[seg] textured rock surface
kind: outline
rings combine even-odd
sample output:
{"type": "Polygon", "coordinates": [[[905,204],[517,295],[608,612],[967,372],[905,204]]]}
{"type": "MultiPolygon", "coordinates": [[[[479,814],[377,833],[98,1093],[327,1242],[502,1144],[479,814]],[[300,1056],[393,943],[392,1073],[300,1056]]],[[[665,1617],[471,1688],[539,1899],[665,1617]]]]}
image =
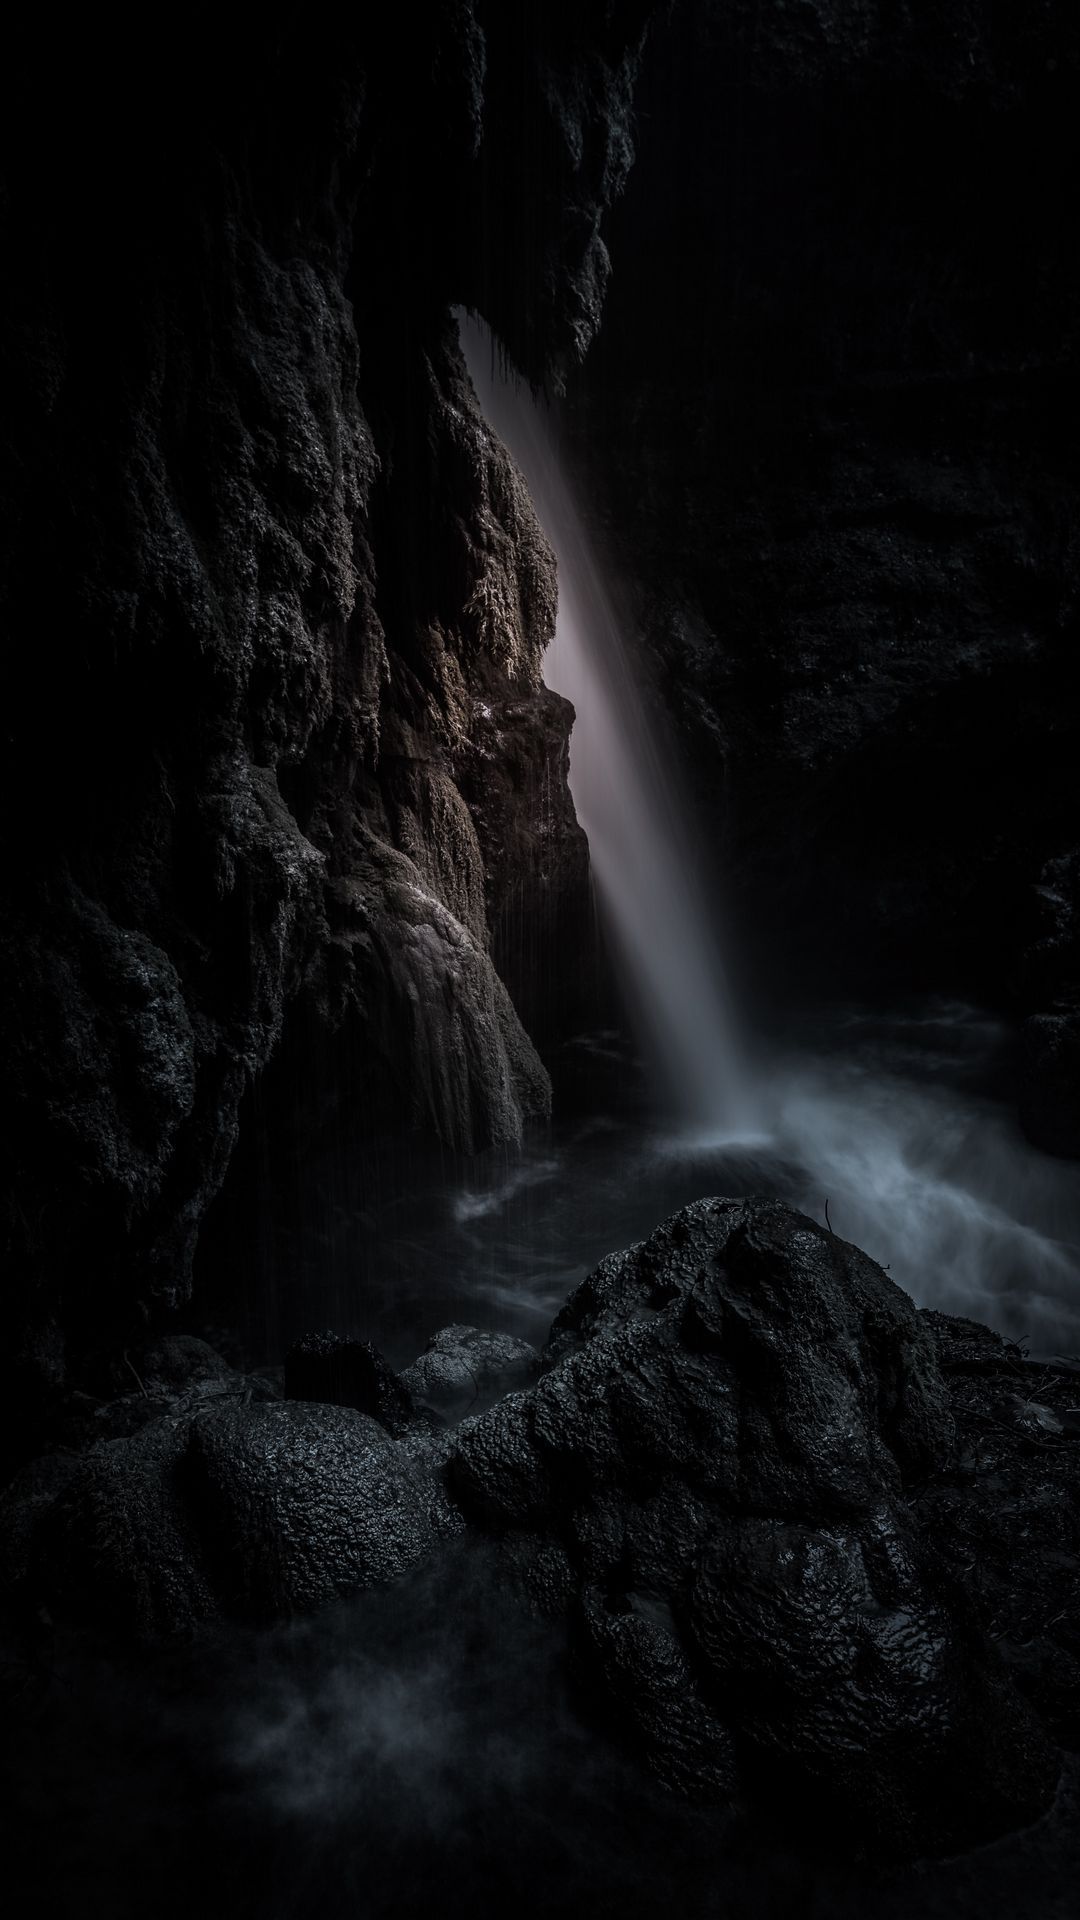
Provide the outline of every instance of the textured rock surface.
{"type": "Polygon", "coordinates": [[[22,1471],[4,1495],[4,1560],[25,1524],[27,1496],[33,1500],[33,1528],[16,1563],[19,1577],[10,1598],[18,1609],[41,1610],[76,1618],[122,1637],[148,1643],[191,1634],[218,1613],[218,1600],[206,1568],[197,1529],[191,1524],[181,1494],[193,1415],[159,1408],[156,1417],[128,1436],[101,1439],[77,1459],[64,1455],[68,1468],[45,1503],[38,1496],[39,1462],[22,1471]]]}
{"type": "Polygon", "coordinates": [[[349,1339],[328,1330],[307,1336],[296,1342],[285,1357],[284,1390],[287,1399],[350,1407],[371,1416],[390,1432],[402,1431],[416,1416],[409,1393],[372,1343],[349,1339]]]}
{"type": "MultiPolygon", "coordinates": [[[[208,1621],[287,1619],[422,1567],[455,1536],[487,1577],[493,1536],[508,1630],[512,1600],[564,1631],[579,1701],[666,1786],[721,1819],[741,1804],[777,1808],[789,1836],[852,1834],[867,1853],[949,1851],[1035,1818],[1052,1797],[1062,1744],[1080,1739],[1080,1425],[1074,1368],[1034,1362],[986,1328],[916,1308],[863,1253],[775,1202],[710,1200],[682,1210],[639,1246],[604,1260],[559,1314],[539,1370],[524,1344],[464,1327],[443,1328],[405,1378],[450,1425],[422,1417],[395,1433],[355,1408],[275,1399],[273,1383],[212,1366],[201,1342],[137,1355],[149,1377],[174,1383],[71,1414],[61,1449],[25,1468],[0,1504],[5,1613],[39,1646],[49,1617],[151,1642],[191,1635],[208,1621]],[[461,1410],[463,1366],[480,1398],[513,1375],[525,1382],[486,1411],[461,1410]]],[[[445,1625],[455,1660],[472,1658],[468,1611],[445,1625]]]]}
{"type": "MultiPolygon", "coordinates": [[[[958,1457],[952,1409],[931,1326],[865,1255],[775,1202],[702,1201],[675,1216],[640,1246],[602,1262],[555,1321],[541,1381],[463,1427],[451,1459],[452,1486],[469,1517],[508,1536],[509,1558],[526,1592],[549,1611],[567,1605],[585,1673],[654,1770],[670,1784],[720,1803],[757,1780],[784,1780],[798,1820],[854,1818],[868,1844],[941,1850],[1031,1818],[1049,1801],[1058,1769],[1038,1718],[984,1640],[953,1572],[911,1510],[914,1492],[958,1457]]],[[[1075,1460],[1069,1459],[1072,1515],[1064,1530],[1075,1536],[1075,1460]]]]}
{"type": "Polygon", "coordinates": [[[401,1375],[402,1383],[416,1402],[447,1418],[460,1417],[472,1409],[529,1382],[536,1370],[539,1355],[528,1343],[513,1336],[455,1324],[441,1329],[433,1336],[424,1352],[401,1375]]]}
{"type": "Polygon", "coordinates": [[[935,988],[988,998],[1018,1014],[1047,1016],[1029,1031],[1023,1113],[1035,1139],[1075,1151],[1076,1097],[1064,1084],[1080,992],[1076,955],[1048,940],[1046,890],[1059,891],[1080,840],[1075,781],[1078,468],[1074,341],[1080,305],[1074,223],[1080,42],[1067,0],[1021,9],[975,0],[947,14],[868,1],[764,6],[687,0],[653,36],[642,78],[639,155],[610,234],[618,271],[588,370],[570,386],[574,434],[602,539],[635,607],[642,649],[654,662],[717,852],[747,998],[935,988]]]}
{"type": "Polygon", "coordinates": [[[489,5],[430,4],[397,21],[363,14],[317,32],[291,15],[269,17],[255,44],[173,45],[165,87],[157,55],[108,28],[79,27],[47,49],[31,21],[13,38],[5,83],[5,382],[3,603],[14,669],[4,759],[4,930],[0,947],[5,1149],[18,1189],[4,1210],[16,1381],[32,1397],[63,1380],[66,1354],[185,1297],[199,1224],[229,1165],[242,1099],[279,1051],[288,1071],[261,1086],[263,1124],[284,1086],[290,1123],[328,1125],[339,1097],[363,1126],[421,1126],[456,1147],[511,1141],[549,1102],[548,1081],[492,962],[492,928],[504,927],[520,862],[552,899],[585,886],[585,851],[564,783],[569,711],[539,688],[539,662],[555,617],[554,565],[519,479],[477,415],[448,314],[452,302],[488,302],[509,349],[534,378],[583,348],[595,324],[605,271],[599,219],[627,170],[630,89],[646,8],[552,6],[530,23],[489,5]],[[521,238],[519,160],[549,148],[552,167],[521,238]],[[486,806],[476,768],[492,767],[486,806]]]}
{"type": "Polygon", "coordinates": [[[338,1596],[392,1580],[461,1529],[461,1520],[438,1484],[393,1443],[379,1423],[353,1409],[285,1404],[254,1409],[232,1408],[199,1423],[194,1433],[195,1502],[210,1531],[220,1586],[229,1609],[247,1617],[270,1619],[311,1609],[338,1596]]]}
{"type": "Polygon", "coordinates": [[[928,1312],[922,1317],[933,1327],[961,1442],[955,1461],[919,1492],[919,1518],[963,1583],[982,1626],[1017,1683],[1032,1700],[1057,1739],[1074,1750],[1080,1742],[1080,1372],[1075,1363],[1037,1364],[986,1328],[928,1312]]]}
{"type": "Polygon", "coordinates": [[[0,1501],[4,1606],[18,1621],[33,1621],[45,1607],[60,1618],[92,1624],[112,1635],[151,1644],[188,1636],[213,1619],[270,1620],[307,1612],[339,1596],[390,1582],[462,1529],[462,1519],[445,1495],[439,1475],[442,1454],[421,1429],[399,1446],[380,1421],[351,1407],[281,1401],[267,1382],[238,1375],[219,1361],[217,1370],[100,1406],[94,1415],[65,1427],[68,1448],[24,1467],[0,1501]]]}

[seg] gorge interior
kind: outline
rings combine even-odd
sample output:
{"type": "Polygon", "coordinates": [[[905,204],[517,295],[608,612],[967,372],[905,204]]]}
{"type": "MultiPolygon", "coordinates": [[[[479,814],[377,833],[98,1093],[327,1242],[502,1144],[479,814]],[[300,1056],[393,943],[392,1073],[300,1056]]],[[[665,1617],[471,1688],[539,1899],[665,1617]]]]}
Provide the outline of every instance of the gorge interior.
{"type": "Polygon", "coordinates": [[[579,818],[587,833],[596,888],[662,1122],[628,1127],[609,1115],[587,1146],[533,1158],[455,1203],[463,1285],[483,1238],[487,1293],[516,1324],[531,1327],[610,1244],[623,1244],[696,1192],[775,1192],[821,1220],[868,1250],[920,1303],[983,1319],[1042,1353],[1074,1353],[1080,1345],[1080,1198],[1073,1168],[1029,1145],[996,1087],[996,1066],[1007,1039],[1003,1027],[977,1009],[947,1000],[882,1011],[846,1008],[819,1021],[812,1044],[771,1046],[737,1029],[692,817],[670,763],[670,747],[639,687],[638,672],[558,449],[558,414],[516,377],[484,324],[459,312],[461,343],[481,408],[524,475],[559,565],[559,614],[544,678],[575,707],[569,780],[579,818]]]}
{"type": "Polygon", "coordinates": [[[586,1914],[630,1920],[1013,1920],[1074,1910],[1080,1773],[1080,1373],[911,1299],[991,1320],[1040,1352],[1077,1354],[1075,1168],[1027,1145],[1080,1156],[1080,736],[1072,693],[1080,497],[1074,417],[1080,281],[1065,188],[1079,178],[1080,36],[1065,1],[969,0],[961,19],[888,4],[435,0],[431,6],[241,18],[162,43],[116,18],[24,12],[8,42],[1,592],[9,631],[0,969],[6,1311],[0,1535],[9,1910],[155,1920],[586,1914]],[[479,410],[453,311],[482,314],[526,389],[498,380],[484,336],[476,379],[524,467],[537,429],[549,445],[532,487],[562,557],[562,586],[524,479],[479,410]]]}

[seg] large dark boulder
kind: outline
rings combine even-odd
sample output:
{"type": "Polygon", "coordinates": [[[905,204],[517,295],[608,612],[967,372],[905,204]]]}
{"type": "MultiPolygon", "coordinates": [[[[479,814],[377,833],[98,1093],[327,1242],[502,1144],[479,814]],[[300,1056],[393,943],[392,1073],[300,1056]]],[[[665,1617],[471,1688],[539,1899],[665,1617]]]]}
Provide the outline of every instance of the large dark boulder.
{"type": "Polygon", "coordinates": [[[210,1368],[203,1348],[198,1378],[187,1377],[172,1393],[143,1391],[103,1405],[77,1429],[81,1450],[61,1449],[25,1467],[0,1498],[0,1553],[5,1611],[23,1625],[46,1614],[150,1645],[189,1637],[215,1618],[268,1621],[310,1610],[338,1597],[390,1582],[463,1528],[462,1518],[446,1497],[439,1475],[440,1455],[421,1428],[399,1445],[376,1418],[349,1407],[280,1401],[265,1380],[210,1368]]]}
{"type": "Polygon", "coordinates": [[[231,1611],[247,1618],[275,1619],[310,1610],[337,1597],[388,1582],[432,1553],[439,1542],[462,1530],[460,1517],[423,1464],[395,1445],[377,1421],[352,1409],[286,1403],[255,1408],[233,1407],[197,1425],[193,1433],[194,1495],[225,1603],[231,1611]]]}
{"type": "Polygon", "coordinates": [[[918,1491],[916,1507],[922,1527],[940,1547],[999,1657],[1054,1734],[1067,1748],[1080,1748],[1080,1372],[1075,1361],[1031,1361],[1020,1348],[981,1326],[928,1311],[922,1316],[933,1329],[956,1418],[959,1443],[954,1461],[918,1491]]]}
{"type": "MultiPolygon", "coordinates": [[[[234,1373],[197,1341],[140,1348],[141,1390],[66,1417],[64,1445],[24,1470],[0,1503],[6,1604],[34,1637],[46,1616],[152,1643],[194,1634],[211,1621],[267,1622],[306,1613],[424,1566],[471,1523],[478,1564],[499,1569],[503,1599],[563,1630],[581,1708],[611,1727],[661,1784],[725,1819],[742,1803],[780,1810],[784,1826],[805,1837],[853,1830],[868,1852],[948,1852],[1033,1820],[1052,1798],[1061,1744],[1080,1739],[1080,1439],[1075,1369],[1031,1360],[988,1328],[919,1310],[865,1254],[778,1202],[711,1199],[684,1208],[641,1244],[604,1259],[559,1313],[543,1356],[480,1329],[444,1328],[406,1376],[420,1406],[392,1432],[369,1411],[319,1400],[280,1400],[274,1381],[234,1373]]],[[[351,1342],[316,1340],[305,1357],[328,1391],[333,1365],[371,1355],[351,1342]]],[[[468,1609],[447,1627],[468,1658],[468,1609]]]]}
{"type": "Polygon", "coordinates": [[[410,1393],[373,1344],[340,1335],[329,1329],[302,1337],[287,1352],[284,1373],[285,1398],[353,1408],[372,1417],[390,1432],[400,1432],[416,1418],[410,1393]]]}
{"type": "Polygon", "coordinates": [[[509,1557],[535,1596],[536,1577],[568,1605],[581,1666],[651,1766],[670,1783],[725,1803],[739,1787],[783,1784],[801,1818],[854,1819],[868,1844],[913,1849],[957,1846],[1033,1817],[1049,1800],[1058,1771],[1053,1747],[979,1631],[938,1550],[911,1512],[914,1491],[956,1457],[954,1419],[931,1328],[868,1256],[775,1201],[707,1200],[682,1210],[641,1245],[603,1261],[555,1321],[541,1381],[461,1429],[451,1463],[452,1484],[468,1515],[507,1536],[509,1557]]]}
{"type": "Polygon", "coordinates": [[[98,1440],[82,1455],[53,1455],[24,1468],[0,1501],[0,1556],[11,1584],[5,1583],[4,1599],[18,1621],[42,1614],[88,1625],[126,1642],[159,1643],[192,1635],[219,1613],[219,1602],[207,1567],[196,1520],[183,1497],[193,1415],[178,1410],[160,1413],[157,1418],[125,1436],[98,1440]]]}

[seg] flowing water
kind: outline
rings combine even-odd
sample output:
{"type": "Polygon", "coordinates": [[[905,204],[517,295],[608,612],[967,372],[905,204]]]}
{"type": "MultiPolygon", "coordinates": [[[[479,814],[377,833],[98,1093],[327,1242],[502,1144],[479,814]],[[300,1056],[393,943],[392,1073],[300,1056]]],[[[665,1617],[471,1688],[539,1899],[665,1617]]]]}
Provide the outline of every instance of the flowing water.
{"type": "MultiPolygon", "coordinates": [[[[310,1170],[298,1212],[267,1182],[236,1268],[251,1289],[242,1333],[270,1361],[297,1334],[325,1322],[376,1340],[398,1366],[451,1319],[514,1329],[539,1342],[569,1290],[603,1254],[643,1236],[676,1207],[707,1193],[776,1193],[871,1252],[919,1301],[986,1320],[1044,1352],[1080,1351],[1077,1280],[1080,1195],[1075,1169],[1030,1147],[998,1092],[1004,1031],[973,1008],[942,1002],[889,1011],[835,1010],[787,1045],[735,1042],[706,898],[689,852],[694,840],[622,656],[620,634],[537,409],[491,374],[489,349],[473,338],[475,372],[488,409],[525,468],[561,563],[562,610],[548,671],[577,707],[571,782],[640,1024],[641,1058],[616,1031],[581,1036],[568,1046],[597,1090],[592,1113],[533,1140],[522,1153],[459,1161],[406,1143],[374,1142],[364,1158],[341,1142],[310,1170]]],[[[125,1665],[61,1638],[5,1704],[15,1728],[9,1880],[35,1889],[35,1911],[186,1918],[194,1910],[271,1916],[568,1911],[643,1917],[675,1906],[686,1920],[771,1915],[813,1920],[985,1919],[986,1914],[1064,1916],[1076,1885],[1078,1770],[1070,1765],[1056,1811],[1035,1828],[955,1861],[885,1875],[784,1850],[773,1830],[726,1833],[715,1814],[668,1798],[580,1719],[557,1633],[509,1614],[495,1571],[473,1543],[329,1615],[246,1636],[230,1633],[125,1665]]]]}
{"type": "MultiPolygon", "coordinates": [[[[293,1224],[280,1222],[262,1263],[244,1264],[252,1291],[245,1323],[250,1345],[270,1361],[313,1324],[352,1329],[381,1346],[395,1365],[408,1364],[436,1327],[453,1321],[504,1328],[539,1344],[568,1293],[606,1253],[642,1238],[675,1209],[707,1194],[771,1194],[826,1225],[865,1248],[919,1303],[985,1321],[1041,1354],[1080,1354],[1080,1189],[1074,1165],[1045,1156],[1026,1141],[998,1088],[1007,1033],[986,1016],[954,1003],[934,1003],[903,1014],[836,1010],[802,1044],[756,1050],[758,1117],[747,1135],[658,1120],[645,1065],[616,1033],[580,1036],[567,1050],[594,1064],[604,1094],[588,1117],[566,1120],[534,1138],[518,1156],[495,1152],[467,1160],[386,1143],[376,1160],[334,1147],[311,1173],[316,1197],[293,1224]]],[[[267,1192],[259,1209],[272,1222],[281,1197],[267,1192]]]]}
{"type": "Polygon", "coordinates": [[[307,1171],[304,1200],[292,1218],[271,1181],[258,1196],[250,1229],[264,1244],[239,1262],[251,1295],[236,1308],[248,1346],[273,1362],[292,1338],[320,1323],[357,1331],[405,1365],[436,1327],[455,1320],[506,1328],[540,1343],[565,1296],[603,1255],[643,1237],[676,1208],[706,1194],[775,1194],[870,1252],[919,1303],[986,1321],[1041,1355],[1080,1353],[1080,1181],[1075,1164],[1045,1156],[1024,1139],[1006,1097],[1008,1032],[976,1008],[926,1000],[902,1009],[832,1009],[779,1045],[736,1034],[690,818],[666,767],[667,742],[627,663],[624,641],[541,405],[498,368],[488,334],[463,319],[462,337],[485,413],[522,467],[559,561],[561,607],[546,672],[576,707],[569,771],[576,808],[588,832],[595,877],[638,1024],[635,1046],[618,1033],[582,1035],[565,1049],[592,1095],[587,1119],[563,1120],[520,1152],[462,1160],[405,1142],[376,1142],[364,1159],[343,1142],[307,1171]]]}
{"type": "Polygon", "coordinates": [[[586,832],[596,887],[654,1073],[689,1123],[713,1129],[745,1127],[749,1116],[748,1086],[739,1057],[712,914],[694,857],[695,845],[656,715],[650,715],[621,639],[620,626],[554,444],[543,406],[499,362],[491,335],[480,323],[461,314],[459,327],[463,350],[483,411],[528,482],[536,512],[558,559],[559,603],[556,633],[544,659],[545,682],[572,702],[576,716],[570,747],[570,785],[578,817],[586,832]]]}
{"type": "Polygon", "coordinates": [[[569,784],[588,837],[595,878],[661,1107],[676,1110],[677,1125],[663,1132],[601,1114],[573,1142],[521,1162],[486,1187],[471,1185],[452,1202],[450,1226],[475,1274],[474,1287],[515,1320],[543,1319],[598,1255],[643,1233],[677,1203],[708,1191],[779,1193],[829,1224],[877,1258],[921,1303],[986,1319],[1039,1351],[1075,1353],[1080,1346],[1080,1186],[1075,1167],[1040,1153],[1023,1138],[1009,1109],[993,1092],[993,1070],[1006,1036],[969,1007],[929,1003],[888,1019],[856,1012],[838,1013],[812,1050],[767,1051],[736,1037],[718,946],[715,914],[701,883],[692,821],[667,767],[669,752],[628,661],[626,646],[542,404],[501,364],[486,328],[461,315],[462,345],[484,413],[522,470],[558,561],[560,608],[545,677],[575,705],[569,784]]]}

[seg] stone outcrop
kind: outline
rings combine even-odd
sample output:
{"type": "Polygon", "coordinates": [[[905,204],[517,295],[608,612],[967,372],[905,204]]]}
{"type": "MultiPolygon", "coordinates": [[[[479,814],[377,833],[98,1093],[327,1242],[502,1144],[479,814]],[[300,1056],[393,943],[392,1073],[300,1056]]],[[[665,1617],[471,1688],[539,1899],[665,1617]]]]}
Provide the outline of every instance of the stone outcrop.
{"type": "Polygon", "coordinates": [[[803,1816],[855,1820],[871,1844],[938,1851],[1034,1816],[1051,1795],[1057,1768],[1046,1734],[983,1639],[937,1543],[913,1511],[914,1492],[956,1458],[954,1419],[931,1328],[866,1255],[776,1202],[704,1201],[682,1211],[640,1246],[603,1262],[555,1320],[540,1384],[507,1400],[463,1432],[451,1460],[451,1484],[467,1516],[504,1534],[526,1592],[568,1610],[585,1670],[661,1779],[721,1802],[757,1775],[787,1780],[803,1816]]]}
{"type": "Polygon", "coordinates": [[[22,1471],[0,1510],[8,1616],[34,1637],[44,1616],[161,1643],[217,1622],[283,1619],[397,1579],[454,1543],[483,1565],[494,1541],[504,1601],[562,1626],[581,1706],[667,1788],[725,1818],[735,1804],[771,1806],[792,1838],[844,1831],[868,1854],[948,1853],[1036,1819],[1053,1797],[1063,1745],[1080,1729],[1080,1429],[1069,1366],[1035,1364],[985,1327],[920,1311],[864,1253],[776,1201],[702,1200],[676,1214],[640,1245],[605,1259],[562,1308],[540,1361],[521,1343],[465,1326],[443,1329],[397,1382],[370,1350],[318,1335],[291,1356],[285,1384],[340,1401],[282,1400],[274,1379],[236,1375],[198,1343],[136,1352],[130,1364],[141,1389],[97,1407],[72,1405],[53,1451],[22,1471]]]}
{"type": "Polygon", "coordinates": [[[167,67],[110,26],[74,27],[57,48],[24,23],[8,59],[3,599],[9,651],[0,976],[6,1157],[15,1189],[4,1210],[14,1391],[37,1402],[79,1357],[185,1298],[200,1224],[230,1165],[243,1098],[278,1055],[288,1054],[288,1118],[329,1120],[343,1088],[363,1127],[417,1127],[457,1148],[512,1142],[549,1104],[549,1083],[492,958],[523,868],[552,900],[585,888],[586,851],[564,783],[570,711],[542,690],[538,666],[555,618],[555,566],[518,475],[479,417],[456,343],[452,303],[488,301],[508,349],[537,380],[583,349],[596,322],[605,269],[599,221],[626,173],[631,88],[645,7],[546,8],[536,34],[495,6],[430,4],[403,17],[307,23],[272,11],[257,34],[174,46],[167,67]],[[524,184],[508,157],[529,127],[554,155],[547,200],[530,214],[528,245],[509,240],[524,184]],[[508,244],[487,248],[489,219],[508,244]]]}
{"type": "Polygon", "coordinates": [[[455,1324],[437,1331],[423,1352],[401,1376],[402,1382],[419,1407],[424,1407],[452,1422],[515,1389],[529,1385],[537,1369],[539,1356],[527,1342],[513,1336],[455,1324]]]}

